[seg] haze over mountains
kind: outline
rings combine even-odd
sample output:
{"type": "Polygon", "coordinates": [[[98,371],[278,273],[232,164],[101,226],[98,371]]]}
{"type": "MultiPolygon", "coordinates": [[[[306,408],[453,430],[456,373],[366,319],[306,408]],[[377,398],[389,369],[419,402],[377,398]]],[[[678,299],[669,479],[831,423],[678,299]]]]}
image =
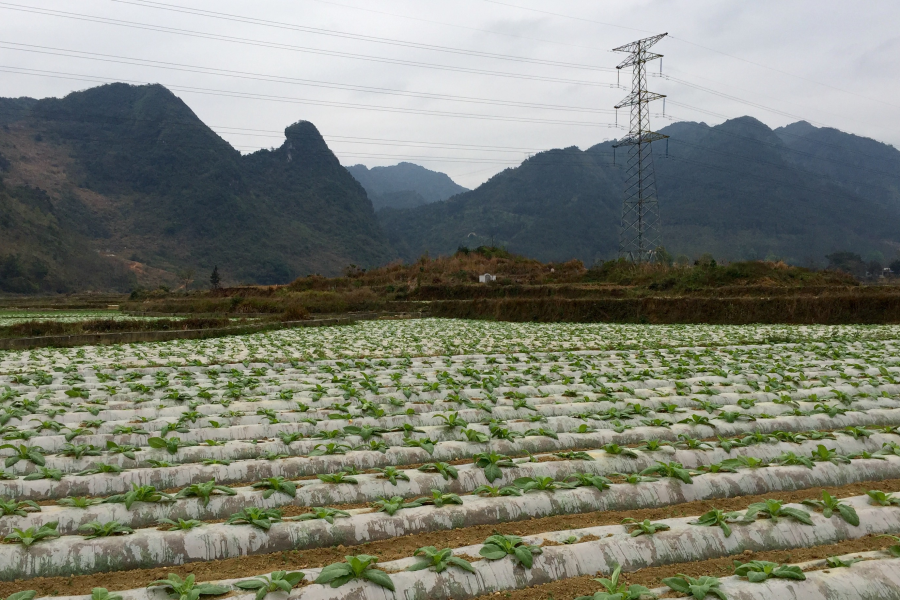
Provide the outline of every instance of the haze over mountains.
{"type": "MultiPolygon", "coordinates": [[[[17,292],[127,289],[175,282],[175,272],[192,269],[202,281],[217,264],[227,283],[281,283],[309,273],[338,274],[350,263],[368,268],[399,258],[412,262],[424,252],[434,255],[490,243],[542,260],[563,261],[578,258],[588,263],[615,256],[626,157],[605,142],[583,151],[574,147],[543,152],[468,192],[445,175],[408,163],[387,167],[341,166],[312,123],[300,121],[287,128],[281,148],[241,155],[198,119],[187,105],[163,87],[111,84],[56,99],[0,99],[0,291],[17,292]]],[[[774,130],[746,116],[712,127],[699,123],[676,123],[662,130],[671,140],[654,145],[665,245],[672,254],[695,256],[706,251],[725,259],[779,257],[801,264],[824,264],[824,255],[839,249],[894,257],[900,244],[900,151],[873,140],[801,123],[774,130]]]]}
{"type": "Polygon", "coordinates": [[[469,190],[457,184],[446,174],[430,170],[418,165],[407,162],[402,162],[393,166],[368,168],[360,164],[346,168],[364,188],[376,211],[385,208],[411,208],[447,199],[455,195],[469,190]]]}

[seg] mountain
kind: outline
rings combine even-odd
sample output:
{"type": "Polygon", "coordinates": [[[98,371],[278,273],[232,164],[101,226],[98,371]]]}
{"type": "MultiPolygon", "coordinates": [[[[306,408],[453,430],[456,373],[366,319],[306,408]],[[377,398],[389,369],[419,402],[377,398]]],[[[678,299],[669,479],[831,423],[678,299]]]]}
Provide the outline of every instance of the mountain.
{"type": "Polygon", "coordinates": [[[457,184],[446,174],[433,171],[412,163],[402,162],[394,166],[369,168],[360,164],[346,168],[365,189],[376,211],[388,207],[395,208],[410,208],[447,199],[469,190],[457,184]]]}
{"type": "Polygon", "coordinates": [[[799,122],[774,130],[777,136],[791,152],[785,156],[792,163],[810,172],[815,173],[861,196],[870,198],[885,206],[894,207],[900,205],[900,152],[892,146],[867,138],[845,133],[833,128],[817,128],[806,122],[799,122]]]}
{"type": "MultiPolygon", "coordinates": [[[[784,130],[774,131],[752,117],[741,117],[714,127],[701,123],[676,123],[661,130],[671,137],[667,142],[653,144],[664,245],[671,254],[695,257],[706,252],[727,260],[779,257],[799,264],[824,265],[826,253],[848,248],[864,254],[876,251],[892,255],[900,244],[900,233],[895,226],[900,215],[900,203],[892,196],[900,179],[888,171],[877,181],[854,169],[854,153],[880,151],[886,171],[900,156],[894,148],[838,132],[808,132],[797,141],[784,130]],[[829,143],[827,157],[844,165],[838,170],[811,155],[810,148],[822,153],[819,134],[829,143]],[[871,182],[867,188],[853,186],[861,177],[871,182]]],[[[407,261],[424,254],[447,254],[460,246],[501,245],[514,252],[544,261],[559,262],[577,258],[589,263],[615,256],[624,186],[625,148],[614,151],[609,141],[583,151],[573,147],[539,153],[516,168],[503,171],[478,188],[447,200],[407,210],[385,208],[377,213],[391,243],[407,261]]]]}
{"type": "Polygon", "coordinates": [[[308,273],[337,274],[350,263],[367,266],[386,263],[395,256],[379,226],[363,187],[343,168],[312,123],[301,121],[286,128],[282,147],[243,156],[209,128],[183,102],[164,87],[111,84],[55,99],[5,99],[0,102],[0,163],[3,167],[2,226],[9,232],[0,243],[0,262],[14,256],[20,278],[31,280],[31,287],[46,291],[81,289],[90,286],[124,289],[140,284],[174,283],[177,271],[194,270],[202,281],[216,264],[227,283],[283,283],[308,273]],[[40,262],[50,272],[42,279],[28,274],[28,266],[40,262]],[[77,255],[93,266],[82,269],[73,263],[77,255]],[[47,239],[73,251],[49,250],[47,239]],[[85,270],[95,273],[93,279],[82,279],[85,270]]]}

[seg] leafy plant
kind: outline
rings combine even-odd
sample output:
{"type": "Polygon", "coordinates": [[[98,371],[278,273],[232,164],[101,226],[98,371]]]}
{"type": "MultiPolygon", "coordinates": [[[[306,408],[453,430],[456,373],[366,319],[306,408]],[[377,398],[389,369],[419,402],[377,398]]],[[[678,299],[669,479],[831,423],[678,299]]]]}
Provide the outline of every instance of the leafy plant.
{"type": "Polygon", "coordinates": [[[515,480],[513,484],[525,492],[536,491],[554,491],[558,489],[571,489],[577,486],[573,484],[564,482],[556,481],[551,477],[523,477],[515,480]]]}
{"type": "Polygon", "coordinates": [[[640,521],[631,518],[627,518],[622,521],[631,537],[636,537],[642,535],[652,535],[659,531],[666,531],[670,529],[670,526],[662,523],[654,523],[647,519],[640,521]]]}
{"type": "Polygon", "coordinates": [[[737,522],[741,520],[742,516],[739,511],[731,512],[725,512],[720,509],[713,509],[703,514],[695,521],[690,523],[701,526],[717,526],[721,528],[726,537],[730,537],[732,533],[729,523],[737,522]]]}
{"type": "Polygon", "coordinates": [[[692,484],[691,472],[683,467],[682,463],[672,462],[665,463],[658,460],[656,465],[640,471],[640,475],[661,476],[675,478],[687,484],[692,484]]]}
{"type": "Polygon", "coordinates": [[[82,497],[66,497],[68,498],[63,498],[56,501],[58,505],[71,507],[74,508],[86,509],[92,506],[102,503],[103,499],[82,497]]]}
{"type": "Polygon", "coordinates": [[[302,521],[322,519],[330,524],[334,524],[334,519],[341,517],[348,517],[351,515],[347,512],[342,510],[325,507],[312,507],[311,512],[300,515],[291,519],[293,520],[302,521]]]}
{"type": "Polygon", "coordinates": [[[760,515],[772,519],[775,523],[780,518],[789,518],[808,525],[812,525],[813,523],[808,513],[802,510],[790,507],[784,507],[782,500],[777,500],[770,499],[762,502],[754,503],[749,505],[743,520],[750,523],[760,515]]]}
{"type": "Polygon", "coordinates": [[[391,516],[395,515],[400,510],[406,508],[413,508],[422,506],[423,502],[419,499],[407,502],[400,496],[394,496],[389,499],[383,497],[372,503],[372,506],[376,508],[376,512],[384,512],[391,516]]]}
{"type": "Polygon", "coordinates": [[[151,502],[172,501],[176,500],[172,495],[159,491],[153,485],[144,485],[140,486],[132,483],[132,490],[124,494],[113,495],[107,498],[104,502],[109,503],[124,503],[129,511],[134,502],[151,502]]]}
{"type": "Polygon", "coordinates": [[[86,539],[92,539],[100,537],[107,537],[117,535],[125,535],[133,533],[133,529],[116,521],[111,521],[104,523],[97,521],[92,521],[79,527],[79,531],[83,531],[86,539]]]}
{"type": "Polygon", "coordinates": [[[443,493],[441,490],[431,489],[432,494],[431,498],[420,499],[423,504],[433,504],[435,507],[440,508],[448,504],[460,505],[464,504],[462,500],[457,494],[449,493],[443,493]]]}
{"type": "Polygon", "coordinates": [[[240,589],[251,590],[256,590],[256,600],[262,600],[268,593],[282,591],[288,593],[305,578],[305,574],[301,572],[274,571],[270,576],[257,576],[250,579],[235,582],[234,586],[240,589]]]}
{"type": "Polygon", "coordinates": [[[394,585],[388,574],[375,568],[377,557],[363,554],[355,556],[345,556],[345,562],[331,564],[322,569],[315,583],[320,584],[329,584],[333,588],[337,588],[350,581],[356,579],[366,580],[393,591],[395,590],[394,585]]]}
{"type": "Polygon", "coordinates": [[[409,476],[404,472],[397,469],[396,467],[390,466],[383,468],[372,469],[379,473],[377,477],[387,479],[392,485],[397,486],[397,481],[398,479],[406,481],[410,481],[409,476]]]}
{"type": "Polygon", "coordinates": [[[802,504],[821,509],[825,518],[831,518],[836,511],[844,521],[854,526],[858,526],[860,522],[858,514],[852,506],[842,503],[827,492],[827,490],[822,490],[821,500],[809,499],[803,501],[802,504]]]}
{"type": "Polygon", "coordinates": [[[515,463],[505,455],[493,452],[485,453],[478,453],[473,456],[476,467],[483,469],[486,479],[491,483],[502,476],[501,468],[511,468],[516,467],[515,463]]]}
{"type": "Polygon", "coordinates": [[[702,600],[709,595],[713,595],[721,600],[728,600],[725,594],[720,588],[721,582],[717,577],[703,576],[697,578],[693,578],[683,574],[679,574],[675,577],[663,578],[662,583],[675,591],[686,595],[697,600],[702,600]]]}
{"type": "Polygon", "coordinates": [[[430,546],[417,549],[414,553],[414,556],[419,557],[419,562],[407,568],[408,571],[416,571],[430,568],[439,573],[444,571],[450,566],[456,566],[468,572],[475,573],[474,567],[467,561],[461,558],[452,556],[453,552],[449,547],[438,551],[436,547],[430,546]]]}
{"type": "Polygon", "coordinates": [[[27,547],[42,540],[49,538],[59,537],[60,535],[57,530],[58,522],[51,522],[39,527],[33,527],[25,529],[14,528],[13,532],[5,537],[4,541],[12,543],[20,543],[27,547]]]}
{"type": "Polygon", "coordinates": [[[14,500],[8,500],[0,496],[0,516],[15,516],[26,517],[29,511],[40,512],[41,508],[37,503],[31,500],[24,500],[20,501],[14,500]]]}
{"type": "Polygon", "coordinates": [[[588,473],[572,473],[566,480],[574,487],[594,487],[599,491],[603,491],[609,488],[611,484],[610,480],[605,477],[588,473]]]}
{"type": "Polygon", "coordinates": [[[447,482],[451,478],[458,479],[458,470],[453,466],[445,462],[427,463],[418,468],[419,471],[426,472],[436,472],[442,475],[442,476],[447,482]]]}
{"type": "Polygon", "coordinates": [[[158,521],[158,529],[169,531],[188,531],[203,525],[203,522],[195,519],[186,520],[179,518],[175,521],[167,518],[163,518],[158,521]]]}
{"type": "Polygon", "coordinates": [[[496,560],[501,559],[507,556],[512,556],[514,561],[520,563],[526,568],[531,568],[533,564],[533,556],[542,553],[542,549],[538,546],[526,544],[521,537],[513,535],[508,535],[494,534],[487,538],[479,554],[489,560],[496,560]]]}
{"type": "Polygon", "coordinates": [[[888,547],[888,551],[892,556],[896,557],[900,557],[900,537],[891,535],[880,535],[880,537],[888,538],[892,540],[896,543],[888,547]]]}
{"type": "Polygon", "coordinates": [[[781,565],[777,563],[766,561],[752,561],[742,564],[735,560],[735,575],[742,577],[747,577],[750,582],[757,583],[763,582],[770,578],[779,578],[804,581],[807,578],[800,568],[796,566],[781,565]]]}
{"type": "Polygon", "coordinates": [[[340,471],[332,474],[317,474],[317,478],[325,483],[338,484],[358,484],[358,480],[354,477],[350,476],[344,471],[340,471]]]}
{"type": "Polygon", "coordinates": [[[190,497],[195,497],[199,498],[204,507],[208,505],[212,494],[216,492],[227,495],[233,496],[237,494],[235,490],[229,487],[216,484],[214,480],[210,480],[209,482],[192,484],[178,492],[175,497],[179,499],[190,497]]]}
{"type": "Polygon", "coordinates": [[[91,596],[91,600],[123,600],[122,596],[118,594],[110,594],[106,588],[98,587],[92,588],[91,596]]]}
{"type": "Polygon", "coordinates": [[[864,560],[860,558],[853,559],[849,559],[845,560],[837,556],[832,556],[830,557],[826,557],[826,563],[829,568],[847,568],[858,562],[864,560]]]}
{"type": "Polygon", "coordinates": [[[296,497],[297,484],[288,480],[281,476],[272,477],[266,478],[256,483],[252,484],[252,488],[263,490],[263,498],[267,499],[276,493],[282,493],[292,497],[296,497]]]}
{"type": "Polygon", "coordinates": [[[870,499],[870,504],[882,506],[900,506],[900,497],[896,497],[892,494],[889,494],[879,490],[871,490],[866,492],[870,499]]]}
{"type": "Polygon", "coordinates": [[[583,596],[575,599],[578,600],[640,600],[646,598],[654,598],[656,597],[650,589],[640,585],[629,585],[619,582],[621,574],[621,564],[616,566],[610,578],[595,578],[594,580],[602,585],[606,591],[600,591],[591,596],[583,596]]]}
{"type": "Polygon", "coordinates": [[[12,444],[2,444],[0,449],[8,449],[13,450],[14,454],[5,458],[5,467],[11,467],[21,461],[27,461],[39,466],[44,466],[46,461],[43,455],[43,449],[39,447],[33,446],[20,445],[16,446],[12,444]]]}
{"type": "Polygon", "coordinates": [[[493,497],[510,496],[521,496],[523,493],[521,489],[512,486],[500,487],[501,488],[485,485],[483,485],[476,488],[473,492],[474,495],[493,497]]]}
{"type": "Polygon", "coordinates": [[[161,587],[169,589],[168,597],[174,600],[198,600],[201,595],[217,595],[224,594],[232,590],[227,586],[217,585],[207,583],[195,584],[195,575],[191,574],[183,579],[171,572],[166,579],[157,580],[150,583],[147,587],[161,587]]]}
{"type": "Polygon", "coordinates": [[[268,531],[272,524],[282,521],[282,512],[276,508],[264,509],[256,507],[246,507],[230,516],[224,523],[231,525],[248,524],[261,529],[268,531]]]}

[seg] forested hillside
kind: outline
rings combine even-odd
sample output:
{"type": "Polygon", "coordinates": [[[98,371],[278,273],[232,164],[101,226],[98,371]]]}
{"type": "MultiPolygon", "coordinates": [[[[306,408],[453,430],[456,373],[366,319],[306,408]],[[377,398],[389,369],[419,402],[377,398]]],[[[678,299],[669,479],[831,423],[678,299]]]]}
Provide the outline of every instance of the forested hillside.
{"type": "MultiPolygon", "coordinates": [[[[699,123],[676,123],[662,130],[671,140],[653,145],[665,246],[673,255],[683,254],[692,257],[708,252],[729,260],[778,257],[800,264],[825,265],[825,254],[846,248],[863,254],[874,252],[893,255],[900,239],[896,225],[900,210],[897,194],[900,170],[889,171],[892,160],[900,164],[900,153],[888,146],[832,130],[807,131],[807,135],[787,144],[785,131],[775,132],[754,118],[744,117],[712,127],[699,123]],[[850,158],[858,145],[870,153],[873,146],[884,154],[883,174],[879,180],[854,167],[850,158]],[[824,154],[816,136],[826,136],[828,156],[843,166],[838,170],[807,152],[811,147],[824,154]],[[869,182],[865,188],[853,184],[861,179],[869,182]]],[[[391,242],[409,261],[426,252],[437,254],[452,252],[459,246],[504,245],[511,251],[545,261],[564,261],[575,257],[589,263],[615,255],[624,181],[625,149],[616,150],[615,163],[611,142],[582,151],[575,147],[539,153],[516,168],[505,170],[477,189],[445,201],[407,210],[386,209],[377,213],[391,242]]]]}
{"type": "Polygon", "coordinates": [[[394,255],[379,228],[365,191],[343,168],[312,124],[301,121],[285,129],[286,141],[280,148],[243,156],[198,119],[183,101],[161,86],[111,84],[52,100],[7,100],[0,104],[0,150],[4,184],[1,258],[14,257],[21,280],[13,286],[50,291],[99,287],[128,289],[136,284],[177,283],[176,272],[192,271],[204,279],[216,264],[227,282],[280,283],[310,273],[336,274],[351,263],[369,267],[389,261],[394,255]],[[50,253],[47,240],[52,240],[61,249],[50,253]],[[37,274],[46,267],[48,274],[38,278],[37,274]]]}

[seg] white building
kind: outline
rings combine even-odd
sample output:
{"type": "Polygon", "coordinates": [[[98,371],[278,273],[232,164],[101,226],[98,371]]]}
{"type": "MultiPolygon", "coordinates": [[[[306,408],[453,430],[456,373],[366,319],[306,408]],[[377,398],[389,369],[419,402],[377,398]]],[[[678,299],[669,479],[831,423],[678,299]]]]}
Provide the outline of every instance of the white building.
{"type": "Polygon", "coordinates": [[[479,282],[481,283],[485,283],[492,282],[496,281],[496,276],[488,273],[479,276],[479,282]]]}

